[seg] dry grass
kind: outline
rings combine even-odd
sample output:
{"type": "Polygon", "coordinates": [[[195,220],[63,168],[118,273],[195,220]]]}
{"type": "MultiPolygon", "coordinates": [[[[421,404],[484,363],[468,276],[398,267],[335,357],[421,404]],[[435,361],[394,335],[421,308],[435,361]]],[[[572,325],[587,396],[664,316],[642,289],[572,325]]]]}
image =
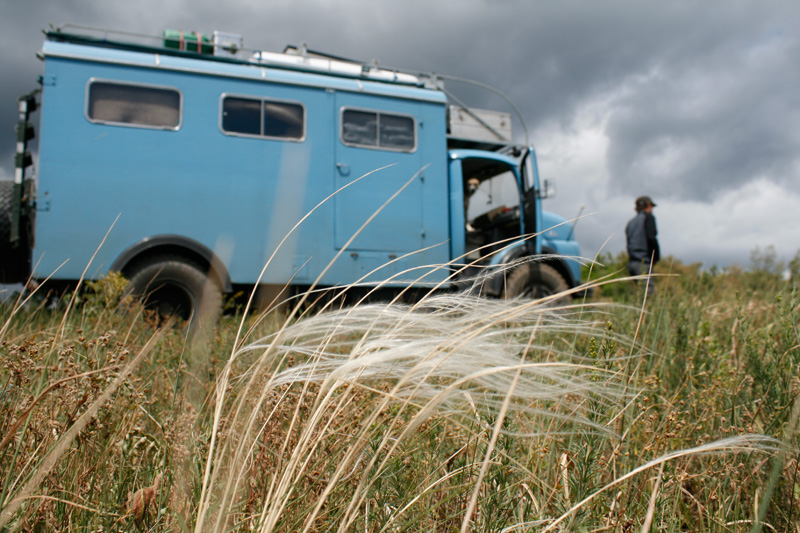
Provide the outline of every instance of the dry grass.
{"type": "Polygon", "coordinates": [[[341,309],[312,308],[301,319],[283,315],[226,317],[202,343],[188,342],[181,328],[159,329],[135,304],[119,301],[121,280],[109,279],[90,288],[68,314],[57,305],[3,306],[0,384],[1,523],[10,530],[65,530],[245,531],[396,531],[691,530],[695,531],[798,530],[797,396],[800,392],[796,289],[784,282],[750,289],[746,273],[704,275],[686,268],[679,277],[665,278],[643,316],[636,287],[623,281],[585,304],[555,311],[533,302],[503,302],[449,294],[430,295],[413,304],[365,302],[341,309]]]}

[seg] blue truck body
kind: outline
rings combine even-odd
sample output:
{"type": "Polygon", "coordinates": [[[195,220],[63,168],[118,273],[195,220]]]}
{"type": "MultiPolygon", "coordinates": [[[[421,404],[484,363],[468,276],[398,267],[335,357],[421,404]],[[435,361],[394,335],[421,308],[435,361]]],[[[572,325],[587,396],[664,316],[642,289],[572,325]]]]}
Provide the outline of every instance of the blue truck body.
{"type": "MultiPolygon", "coordinates": [[[[451,130],[449,100],[439,80],[361,65],[352,71],[348,62],[289,53],[287,61],[266,60],[260,52],[248,58],[222,57],[159,46],[132,45],[51,30],[43,45],[44,72],[41,78],[39,140],[36,176],[18,176],[14,196],[30,208],[32,278],[71,281],[85,276],[97,279],[113,269],[131,275],[146,256],[185,257],[215,275],[221,290],[260,284],[341,286],[356,283],[396,286],[457,286],[458,265],[498,266],[523,256],[553,254],[548,261],[570,287],[580,283],[580,264],[557,254],[579,257],[579,248],[566,225],[539,236],[530,235],[565,220],[542,211],[534,149],[514,146],[506,139],[486,143],[457,137],[451,130]],[[517,196],[500,210],[513,215],[500,233],[502,245],[492,248],[489,233],[471,227],[466,182],[472,176],[482,185],[502,173],[517,196]],[[481,235],[476,246],[469,233],[481,235]]],[[[495,284],[485,291],[500,296],[503,288],[495,284]]],[[[485,184],[490,204],[498,193],[485,184]]]]}

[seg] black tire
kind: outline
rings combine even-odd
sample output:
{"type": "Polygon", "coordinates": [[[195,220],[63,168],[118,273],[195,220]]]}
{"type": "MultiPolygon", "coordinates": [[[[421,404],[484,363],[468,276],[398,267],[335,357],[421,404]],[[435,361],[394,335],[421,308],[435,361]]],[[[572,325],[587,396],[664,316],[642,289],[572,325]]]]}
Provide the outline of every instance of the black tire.
{"type": "Polygon", "coordinates": [[[13,188],[14,182],[5,180],[0,182],[0,246],[6,247],[9,244],[11,231],[11,215],[13,188]]]}
{"type": "MultiPolygon", "coordinates": [[[[558,294],[568,290],[569,285],[553,266],[533,262],[529,262],[516,267],[507,275],[503,297],[507,299],[523,298],[532,299],[539,299],[558,294]]],[[[548,305],[557,306],[569,304],[571,299],[569,295],[564,295],[552,300],[548,305]]]]}
{"type": "Polygon", "coordinates": [[[222,288],[207,275],[206,269],[188,259],[172,256],[158,256],[134,265],[125,271],[129,278],[127,293],[141,299],[146,309],[154,311],[162,318],[174,317],[189,321],[192,326],[215,321],[221,311],[222,288]]]}
{"type": "Polygon", "coordinates": [[[0,181],[0,283],[7,284],[25,282],[31,273],[31,256],[33,241],[33,210],[26,216],[22,216],[20,222],[20,240],[13,247],[11,241],[11,230],[14,182],[10,181],[0,181]]]}

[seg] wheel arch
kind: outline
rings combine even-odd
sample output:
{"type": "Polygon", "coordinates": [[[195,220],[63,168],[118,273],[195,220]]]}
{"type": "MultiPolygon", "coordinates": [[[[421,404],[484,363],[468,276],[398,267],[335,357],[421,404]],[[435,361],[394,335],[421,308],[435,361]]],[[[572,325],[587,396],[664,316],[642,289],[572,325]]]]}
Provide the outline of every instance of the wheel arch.
{"type": "MultiPolygon", "coordinates": [[[[564,261],[560,258],[555,250],[546,246],[542,246],[542,255],[532,256],[526,247],[521,246],[512,248],[500,259],[499,264],[508,264],[526,257],[536,257],[533,260],[540,264],[548,265],[555,269],[563,278],[571,289],[577,285],[570,270],[564,261]]],[[[502,294],[504,285],[504,275],[491,276],[487,293],[497,295],[502,294]]]]}
{"type": "Polygon", "coordinates": [[[579,283],[574,278],[572,272],[564,260],[559,257],[557,251],[549,247],[543,246],[542,251],[543,257],[542,262],[555,268],[568,284],[570,288],[574,288],[579,283]]]}
{"type": "Polygon", "coordinates": [[[188,259],[207,269],[208,274],[215,279],[224,292],[232,292],[232,283],[226,267],[216,254],[203,244],[186,237],[175,235],[160,235],[143,239],[126,249],[123,253],[119,255],[110,268],[111,271],[117,271],[127,275],[132,267],[141,262],[157,256],[166,255],[172,255],[188,259]]]}

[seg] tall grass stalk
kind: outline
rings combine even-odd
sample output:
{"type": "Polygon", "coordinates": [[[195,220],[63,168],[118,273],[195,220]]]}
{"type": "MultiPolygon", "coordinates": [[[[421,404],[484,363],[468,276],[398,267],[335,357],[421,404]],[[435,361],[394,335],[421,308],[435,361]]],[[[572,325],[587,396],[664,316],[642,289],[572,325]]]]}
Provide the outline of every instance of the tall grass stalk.
{"type": "MultiPolygon", "coordinates": [[[[352,439],[361,444],[379,439],[378,449],[395,450],[403,438],[434,414],[456,417],[463,409],[465,395],[489,409],[509,409],[513,397],[515,410],[543,416],[568,417],[565,413],[551,412],[535,404],[559,402],[566,406],[568,397],[614,398],[618,393],[612,383],[597,384],[598,370],[567,355],[568,361],[524,363],[519,354],[534,350],[551,355],[566,355],[551,344],[534,345],[530,322],[552,334],[590,327],[575,322],[536,303],[492,302],[462,295],[427,298],[421,306],[364,305],[311,317],[245,347],[231,361],[238,361],[249,353],[262,353],[236,380],[246,380],[238,401],[231,406],[229,419],[241,440],[234,449],[222,448],[209,462],[230,476],[219,506],[223,509],[236,499],[237,485],[249,459],[243,453],[254,448],[251,439],[262,434],[270,419],[257,423],[259,411],[270,391],[302,382],[301,400],[310,391],[309,384],[319,385],[311,410],[294,449],[262,507],[261,530],[272,530],[308,465],[330,423],[325,417],[340,412],[357,392],[374,392],[387,382],[391,387],[374,406],[352,439]],[[394,404],[399,411],[385,427],[389,434],[375,433],[370,424],[394,404]],[[280,370],[291,356],[306,359],[300,364],[280,370]],[[592,373],[595,382],[579,376],[580,372],[592,373]],[[260,393],[254,403],[250,391],[257,391],[260,381],[260,393]]],[[[345,453],[331,479],[338,479],[353,467],[361,448],[345,453]]],[[[312,518],[336,485],[330,482],[312,511],[312,518]]],[[[292,428],[300,424],[296,408],[289,424],[292,428]]],[[[220,527],[225,523],[224,510],[215,523],[220,527]]],[[[348,513],[361,497],[355,494],[348,513]]],[[[360,490],[370,485],[365,477],[360,490]]]]}
{"type": "Polygon", "coordinates": [[[793,404],[792,413],[784,434],[782,444],[775,457],[772,466],[765,491],[759,505],[759,512],[756,520],[753,524],[751,531],[753,533],[759,533],[763,528],[764,522],[777,486],[779,477],[782,475],[785,465],[787,455],[797,451],[795,447],[796,438],[798,433],[798,422],[800,419],[800,395],[796,395],[793,404]]]}
{"type": "MultiPolygon", "coordinates": [[[[413,182],[424,169],[423,168],[415,174],[379,208],[371,216],[345,244],[319,276],[317,281],[313,284],[312,289],[346,249],[363,230],[391,201],[413,182]]],[[[275,249],[263,268],[258,280],[263,276],[276,254],[281,250],[283,245],[293,232],[317,209],[332,198],[342,190],[376,172],[389,167],[383,167],[367,173],[342,187],[324,199],[300,220],[287,234],[275,249]]],[[[196,530],[201,531],[203,527],[203,521],[208,503],[205,499],[210,472],[207,467],[203,483],[204,487],[201,492],[200,511],[196,530]]],[[[218,429],[220,420],[216,412],[212,433],[212,439],[209,453],[214,454],[218,429]]],[[[219,406],[224,402],[225,387],[217,389],[220,396],[219,406]]],[[[242,329],[240,325],[234,346],[238,346],[242,329]]],[[[255,291],[253,291],[244,312],[249,309],[255,291]]],[[[227,385],[227,374],[220,379],[222,384],[227,385]]],[[[298,309],[306,297],[305,295],[292,314],[298,309]]],[[[235,350],[230,360],[235,358],[235,350]]],[[[225,373],[229,371],[226,366],[225,373]]],[[[207,465],[212,464],[209,460],[207,465]]],[[[287,320],[291,319],[291,315],[287,320]]]]}
{"type": "MultiPolygon", "coordinates": [[[[717,441],[693,448],[669,453],[642,465],[609,483],[576,504],[559,517],[551,522],[546,528],[542,529],[542,533],[554,530],[556,526],[568,518],[574,513],[589,503],[602,493],[639,474],[656,466],[660,466],[672,460],[693,455],[703,455],[719,453],[739,453],[752,452],[766,454],[774,453],[780,449],[779,442],[775,439],[760,435],[745,435],[717,441]]],[[[519,524],[503,531],[513,531],[519,528],[524,528],[526,524],[519,524]]]]}
{"type": "MultiPolygon", "coordinates": [[[[517,370],[497,418],[494,426],[492,436],[488,446],[487,445],[485,456],[468,506],[465,513],[461,526],[461,532],[464,533],[469,530],[470,523],[477,504],[482,483],[488,469],[492,455],[502,428],[503,422],[510,406],[511,399],[513,398],[514,391],[519,381],[522,369],[521,365],[517,370]]],[[[520,361],[524,364],[524,358],[530,348],[536,328],[535,327],[520,361]]]]}
{"type": "Polygon", "coordinates": [[[101,241],[90,258],[80,276],[76,284],[71,297],[68,302],[66,309],[63,313],[63,317],[59,331],[59,335],[63,335],[70,312],[76,301],[79,291],[87,273],[97,255],[100,250],[119,219],[119,217],[122,215],[118,214],[114,221],[106,232],[101,241]]]}

